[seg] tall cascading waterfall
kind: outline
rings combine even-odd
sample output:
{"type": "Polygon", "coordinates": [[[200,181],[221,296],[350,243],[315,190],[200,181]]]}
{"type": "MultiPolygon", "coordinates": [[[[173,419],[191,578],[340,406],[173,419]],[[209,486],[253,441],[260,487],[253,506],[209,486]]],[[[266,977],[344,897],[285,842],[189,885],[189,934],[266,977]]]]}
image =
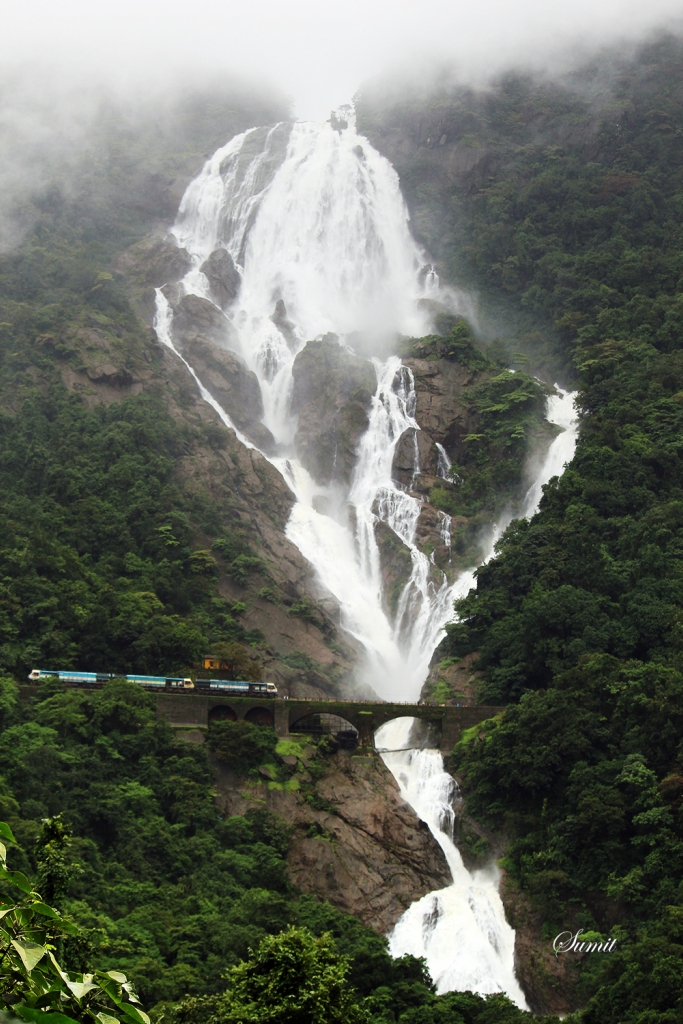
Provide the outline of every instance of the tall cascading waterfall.
{"type": "MultiPolygon", "coordinates": [[[[211,300],[210,286],[200,267],[216,248],[225,248],[241,271],[241,290],[232,310],[232,344],[260,380],[264,403],[264,421],[278,443],[278,457],[269,456],[298,497],[286,533],[315,568],[320,584],[339,601],[342,626],[359,641],[367,659],[360,676],[384,699],[416,698],[451,610],[453,592],[446,578],[413,541],[422,502],[393,483],[391,469],[395,447],[406,428],[420,429],[414,418],[415,396],[412,374],[396,357],[374,361],[377,387],[348,497],[315,482],[291,450],[297,421],[289,410],[293,361],[307,341],[331,330],[343,338],[361,331],[367,347],[382,347],[397,334],[421,335],[429,326],[418,300],[433,295],[437,284],[410,232],[397,175],[389,163],[351,126],[340,132],[327,125],[301,123],[254,129],[235,138],[212,157],[184,194],[172,233],[193,258],[193,265],[181,284],[182,292],[211,300]],[[374,525],[378,519],[385,521],[409,548],[413,568],[392,618],[385,609],[374,525]],[[283,301],[288,325],[284,332],[274,321],[273,310],[278,299],[283,301]],[[327,515],[318,511],[321,496],[326,498],[327,515]]],[[[162,341],[173,347],[171,310],[163,294],[158,291],[156,327],[162,341]]],[[[450,526],[449,517],[443,516],[444,537],[450,526]]]]}
{"type": "MultiPolygon", "coordinates": [[[[411,735],[420,722],[412,718],[400,718],[381,727],[375,734],[375,745],[398,784],[404,798],[427,825],[443,851],[452,876],[452,886],[428,894],[410,906],[398,922],[389,938],[391,954],[398,957],[407,954],[425,958],[438,992],[472,990],[482,995],[502,991],[521,1008],[528,1008],[514,972],[514,931],[507,922],[499,891],[499,873],[495,865],[470,873],[453,841],[454,805],[459,799],[457,783],[445,772],[441,752],[431,749],[416,749],[411,735]]],[[[562,429],[550,446],[524,499],[522,514],[528,518],[537,511],[543,488],[573,458],[578,429],[574,395],[557,387],[557,393],[548,398],[547,418],[562,429]]],[[[452,596],[464,596],[475,583],[475,569],[461,575],[451,590],[452,596]]],[[[509,515],[502,518],[491,533],[483,561],[488,560],[510,519],[509,515]]]]}
{"type": "MultiPolygon", "coordinates": [[[[397,443],[407,429],[417,430],[413,374],[396,356],[373,360],[378,382],[348,495],[315,482],[293,453],[296,419],[290,412],[293,361],[306,342],[330,331],[344,338],[361,331],[367,346],[386,351],[386,340],[397,334],[420,336],[429,328],[418,301],[433,294],[437,284],[412,238],[396,172],[352,126],[340,132],[327,125],[301,124],[252,129],[217,151],[186,191],[172,232],[194,261],[179,290],[213,301],[209,281],[200,268],[215,249],[226,249],[240,272],[240,294],[229,311],[231,344],[258,376],[263,396],[264,422],[276,439],[278,455],[265,455],[280,470],[296,497],[286,533],[316,570],[321,586],[338,600],[343,627],[358,640],[367,657],[363,677],[383,699],[416,699],[455,599],[474,585],[474,569],[451,584],[414,542],[421,501],[396,485],[390,472],[397,443]],[[378,519],[387,524],[409,548],[412,568],[392,617],[388,616],[383,599],[379,552],[374,528],[378,519]],[[280,299],[286,310],[286,324],[272,314],[280,299]]],[[[391,951],[425,955],[440,991],[457,988],[505,992],[524,1006],[512,965],[514,934],[505,922],[494,870],[469,877],[447,831],[454,785],[435,750],[382,755],[419,816],[428,823],[445,852],[454,880],[453,887],[428,896],[407,911],[391,937],[391,951]]],[[[540,498],[542,485],[571,458],[576,436],[572,396],[562,392],[549,400],[548,417],[562,427],[525,499],[524,512],[529,515],[540,498]]],[[[172,308],[159,289],[155,325],[160,341],[174,349],[172,308]]],[[[379,739],[390,750],[406,745],[406,722],[387,725],[379,739]]],[[[182,356],[205,398],[232,429],[231,417],[211,396],[188,361],[182,356]]],[[[489,557],[508,520],[501,521],[493,532],[485,558],[489,557]]],[[[442,513],[441,536],[450,543],[450,518],[442,513]]],[[[448,474],[448,455],[439,451],[439,475],[448,474]]],[[[236,429],[244,444],[254,445],[236,429]]]]}

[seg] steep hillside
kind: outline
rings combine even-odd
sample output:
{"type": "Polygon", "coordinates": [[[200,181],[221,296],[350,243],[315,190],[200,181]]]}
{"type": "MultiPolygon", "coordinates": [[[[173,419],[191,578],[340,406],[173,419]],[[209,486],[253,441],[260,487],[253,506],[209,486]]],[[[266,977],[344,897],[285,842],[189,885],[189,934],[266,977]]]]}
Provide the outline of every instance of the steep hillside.
{"type": "MultiPolygon", "coordinates": [[[[454,761],[476,816],[509,836],[508,869],[544,920],[548,938],[568,928],[618,936],[619,953],[603,963],[585,956],[573,1005],[588,1003],[586,1022],[664,1021],[680,1015],[681,965],[683,728],[680,641],[682,554],[681,546],[683,345],[680,206],[683,189],[683,44],[667,35],[628,55],[607,53],[560,85],[509,74],[480,95],[457,89],[385,107],[367,91],[359,104],[363,128],[396,162],[419,231],[455,281],[479,288],[482,307],[510,311],[509,344],[524,346],[536,364],[578,381],[581,431],[574,461],[547,489],[537,517],[510,525],[495,559],[477,573],[477,588],[456,606],[459,614],[438,654],[445,672],[459,668],[482,699],[514,703],[506,714],[457,746],[454,761]],[[442,235],[434,211],[450,226],[442,235]]],[[[482,316],[483,333],[494,329],[482,316]]]]}
{"type": "Polygon", "coordinates": [[[575,373],[571,349],[578,336],[639,336],[668,349],[677,324],[678,253],[680,248],[681,44],[674,36],[662,36],[631,54],[607,50],[558,82],[511,71],[480,91],[448,85],[407,95],[393,82],[367,84],[357,96],[358,126],[396,166],[411,214],[413,229],[447,280],[474,291],[483,338],[503,340],[512,356],[518,349],[548,374],[562,373],[566,381],[575,373]]]}
{"type": "Polygon", "coordinates": [[[315,603],[308,567],[283,533],[293,498],[279,475],[258,453],[242,447],[201,397],[187,368],[158,341],[142,315],[145,298],[173,272],[162,252],[143,289],[131,289],[123,274],[130,245],[171,219],[189,176],[196,173],[208,148],[258,119],[273,119],[285,113],[274,99],[259,105],[234,95],[222,101],[197,97],[180,105],[163,127],[142,118],[130,124],[117,109],[103,111],[75,176],[61,181],[56,165],[54,183],[22,207],[21,215],[31,231],[21,246],[0,257],[0,428],[2,607],[1,665],[20,677],[37,664],[130,671],[184,671],[217,642],[242,644],[243,671],[259,673],[301,693],[319,693],[344,686],[356,656],[337,632],[333,611],[315,603]]]}
{"type": "MultiPolygon", "coordinates": [[[[408,808],[397,805],[397,788],[381,763],[353,765],[350,757],[324,740],[288,741],[284,751],[271,730],[226,721],[211,726],[208,746],[177,741],[168,725],[155,717],[155,698],[133,684],[115,680],[96,693],[62,689],[56,681],[18,693],[15,683],[0,677],[0,819],[9,823],[18,843],[9,848],[9,865],[37,882],[48,901],[65,912],[73,927],[56,952],[69,972],[91,969],[126,971],[154,1021],[194,1022],[214,1015],[216,995],[225,989],[225,971],[250,955],[264,938],[296,924],[316,935],[327,933],[335,951],[348,958],[347,990],[364,1005],[364,1021],[386,1024],[440,1021],[455,1013],[470,1024],[487,1024],[495,1011],[512,1024],[526,1024],[533,1019],[500,995],[488,1000],[470,994],[436,997],[422,962],[410,956],[392,959],[381,933],[413,897],[444,880],[445,866],[439,847],[408,808]],[[351,907],[372,929],[343,911],[351,907]],[[307,894],[313,891],[329,896],[329,903],[307,894]]],[[[12,887],[5,877],[0,882],[4,902],[12,887]]]]}

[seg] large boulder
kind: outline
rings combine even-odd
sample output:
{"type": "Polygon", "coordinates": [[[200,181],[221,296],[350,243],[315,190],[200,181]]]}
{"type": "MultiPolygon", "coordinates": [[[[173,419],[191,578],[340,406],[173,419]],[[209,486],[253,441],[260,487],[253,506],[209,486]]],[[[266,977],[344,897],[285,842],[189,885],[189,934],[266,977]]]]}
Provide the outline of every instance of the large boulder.
{"type": "Polygon", "coordinates": [[[274,311],[270,318],[292,349],[295,347],[297,341],[294,323],[288,319],[287,310],[284,302],[281,298],[277,300],[274,311]]]}
{"type": "Polygon", "coordinates": [[[407,428],[400,437],[395,449],[392,464],[392,476],[395,482],[405,489],[415,488],[415,481],[418,474],[426,473],[432,476],[436,476],[438,453],[433,440],[425,430],[412,428],[407,428]]]}
{"type": "Polygon", "coordinates": [[[224,309],[228,308],[236,299],[241,286],[241,276],[235,265],[231,255],[227,250],[220,248],[211,253],[200,269],[209,282],[210,290],[213,299],[224,309]]]}
{"type": "Polygon", "coordinates": [[[231,323],[211,301],[193,294],[177,297],[172,288],[163,289],[173,308],[173,337],[175,342],[181,345],[190,343],[195,340],[209,341],[219,346],[225,347],[235,343],[234,333],[231,323]]]}
{"type": "MultiPolygon", "coordinates": [[[[470,401],[466,391],[481,379],[485,379],[488,374],[475,372],[457,362],[441,358],[435,360],[408,358],[403,361],[413,370],[417,400],[415,418],[423,431],[433,441],[442,444],[451,458],[457,462],[456,454],[460,451],[462,440],[474,426],[470,401]]],[[[436,475],[436,449],[429,463],[425,463],[421,468],[436,475]]]]}
{"type": "Polygon", "coordinates": [[[329,334],[319,341],[310,341],[297,356],[293,365],[292,410],[300,416],[295,441],[299,456],[303,464],[317,481],[325,484],[335,479],[348,484],[355,464],[357,443],[368,426],[368,412],[376,386],[376,373],[370,362],[355,355],[340,345],[336,335],[329,334]]]}

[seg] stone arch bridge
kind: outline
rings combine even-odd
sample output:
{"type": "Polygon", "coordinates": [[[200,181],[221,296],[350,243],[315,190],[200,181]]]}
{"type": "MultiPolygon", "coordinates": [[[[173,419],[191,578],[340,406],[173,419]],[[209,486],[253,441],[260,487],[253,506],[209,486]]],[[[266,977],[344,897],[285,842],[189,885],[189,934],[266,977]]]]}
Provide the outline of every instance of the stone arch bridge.
{"type": "Polygon", "coordinates": [[[157,713],[177,729],[188,733],[195,731],[205,730],[211,720],[223,718],[252,721],[256,724],[272,725],[280,738],[287,738],[301,720],[313,715],[332,715],[345,720],[359,732],[359,747],[367,750],[374,749],[373,732],[382,725],[400,717],[414,717],[431,725],[439,739],[439,748],[445,752],[450,751],[464,730],[501,712],[505,708],[497,706],[464,706],[337,700],[301,700],[278,698],[258,698],[171,693],[157,694],[157,713]]]}

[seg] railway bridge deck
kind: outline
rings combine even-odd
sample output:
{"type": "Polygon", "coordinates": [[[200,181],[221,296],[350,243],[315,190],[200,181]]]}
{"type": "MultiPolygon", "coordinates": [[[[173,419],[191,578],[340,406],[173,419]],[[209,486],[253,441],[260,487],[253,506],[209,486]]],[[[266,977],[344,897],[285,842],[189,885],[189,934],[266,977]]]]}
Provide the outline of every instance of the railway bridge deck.
{"type": "Polygon", "coordinates": [[[271,725],[279,738],[287,738],[304,720],[315,715],[333,715],[351,724],[358,732],[359,747],[368,750],[374,749],[373,732],[385,723],[401,717],[417,718],[431,725],[439,739],[439,748],[445,752],[451,750],[464,730],[501,712],[505,708],[497,706],[462,706],[409,703],[333,700],[308,700],[277,698],[258,698],[178,693],[158,693],[157,698],[157,714],[168,721],[173,728],[184,731],[205,730],[211,720],[222,718],[251,721],[256,724],[271,725]]]}

